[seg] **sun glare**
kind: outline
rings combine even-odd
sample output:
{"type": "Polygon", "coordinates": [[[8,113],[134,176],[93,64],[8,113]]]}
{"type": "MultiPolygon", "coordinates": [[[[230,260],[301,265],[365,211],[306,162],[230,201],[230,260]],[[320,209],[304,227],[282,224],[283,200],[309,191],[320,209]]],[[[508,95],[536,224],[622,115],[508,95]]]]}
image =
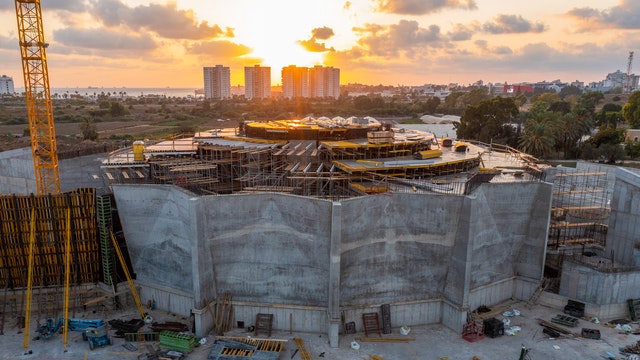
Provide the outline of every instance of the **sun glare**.
{"type": "Polygon", "coordinates": [[[294,65],[300,67],[311,67],[315,65],[322,65],[322,53],[307,51],[297,44],[293,44],[289,46],[284,46],[284,44],[261,44],[261,46],[256,46],[251,56],[263,59],[261,66],[270,66],[272,69],[272,73],[279,72],[282,68],[290,65],[294,65]]]}

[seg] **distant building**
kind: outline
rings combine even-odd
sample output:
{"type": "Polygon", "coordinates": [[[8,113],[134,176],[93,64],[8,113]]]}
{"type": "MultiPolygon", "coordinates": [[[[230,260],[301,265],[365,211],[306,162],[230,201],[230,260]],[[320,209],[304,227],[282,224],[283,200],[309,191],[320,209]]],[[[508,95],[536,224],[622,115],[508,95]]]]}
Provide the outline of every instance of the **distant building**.
{"type": "Polygon", "coordinates": [[[0,95],[9,94],[13,94],[15,93],[13,80],[12,78],[5,75],[0,76],[0,95]]]}
{"type": "Polygon", "coordinates": [[[244,67],[245,75],[245,96],[247,100],[256,99],[263,99],[271,97],[271,67],[262,67],[258,64],[253,67],[244,67]]]}
{"type": "Polygon", "coordinates": [[[531,94],[533,93],[533,86],[530,84],[509,84],[505,83],[503,89],[503,94],[506,95],[516,95],[528,93],[531,94]]]}
{"type": "Polygon", "coordinates": [[[636,142],[640,141],[640,129],[627,129],[625,135],[625,141],[629,141],[636,142]]]}
{"type": "Polygon", "coordinates": [[[312,68],[302,67],[298,67],[291,65],[282,69],[282,85],[283,97],[288,98],[295,98],[299,97],[308,98],[333,98],[337,99],[340,95],[340,70],[336,68],[317,65],[312,68]]]}
{"type": "Polygon", "coordinates": [[[217,65],[214,67],[203,67],[204,77],[204,93],[205,99],[226,99],[231,98],[230,81],[230,68],[221,65],[217,65]]]}
{"type": "Polygon", "coordinates": [[[298,67],[294,65],[289,65],[291,66],[284,67],[281,72],[282,82],[282,96],[285,98],[305,98],[309,97],[309,78],[308,74],[309,70],[307,67],[298,67]]]}

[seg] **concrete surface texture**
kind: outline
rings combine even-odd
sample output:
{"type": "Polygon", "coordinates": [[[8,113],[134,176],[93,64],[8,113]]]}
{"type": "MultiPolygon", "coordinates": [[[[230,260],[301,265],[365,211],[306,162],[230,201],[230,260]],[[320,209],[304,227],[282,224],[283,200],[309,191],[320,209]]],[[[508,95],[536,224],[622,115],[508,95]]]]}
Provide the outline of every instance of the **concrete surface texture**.
{"type": "MultiPolygon", "coordinates": [[[[468,310],[483,304],[494,304],[513,297],[525,299],[533,292],[542,276],[546,238],[546,227],[551,197],[551,185],[539,182],[521,183],[485,184],[469,196],[433,194],[399,194],[362,197],[338,202],[273,193],[265,194],[196,197],[178,187],[155,185],[114,185],[113,190],[121,222],[143,297],[155,300],[159,307],[185,315],[193,308],[204,308],[203,298],[215,299],[224,291],[232,292],[234,301],[255,303],[253,317],[262,307],[316,307],[326,309],[330,316],[313,323],[298,323],[296,330],[325,332],[339,321],[341,309],[361,309],[348,315],[356,319],[371,306],[391,303],[396,314],[405,313],[404,324],[413,325],[442,322],[456,330],[461,328],[468,310]],[[161,287],[184,292],[184,297],[162,295],[161,287]],[[427,303],[429,311],[405,311],[402,307],[422,307],[427,303]]],[[[273,325],[277,329],[289,328],[288,316],[279,316],[273,325]]],[[[308,315],[297,308],[296,319],[308,315]]]]}
{"type": "MultiPolygon", "coordinates": [[[[5,194],[24,194],[35,193],[36,189],[33,160],[30,148],[22,148],[3,152],[0,152],[0,193],[5,194]]],[[[85,156],[72,158],[59,161],[59,167],[61,186],[61,191],[65,192],[84,187],[89,187],[98,189],[98,193],[102,193],[106,191],[105,182],[103,181],[101,168],[102,160],[106,158],[106,154],[95,154],[85,156]]]]}
{"type": "MultiPolygon", "coordinates": [[[[343,336],[338,347],[330,346],[328,339],[322,334],[280,330],[272,333],[270,339],[280,339],[286,341],[284,349],[278,356],[279,360],[302,359],[300,352],[292,356],[297,346],[293,339],[301,338],[306,349],[313,359],[332,359],[351,360],[372,359],[374,355],[386,360],[440,360],[446,357],[450,360],[471,360],[474,356],[481,360],[506,359],[518,360],[522,345],[530,349],[529,359],[563,360],[568,359],[602,359],[607,353],[615,355],[617,359],[624,359],[618,349],[636,344],[640,337],[605,324],[609,319],[603,319],[597,324],[585,319],[580,319],[575,327],[559,326],[570,332],[581,333],[582,328],[594,329],[600,332],[601,339],[590,339],[568,335],[553,339],[544,333],[537,319],[549,320],[558,314],[557,310],[537,305],[530,308],[524,303],[508,302],[492,309],[497,320],[508,319],[510,323],[505,329],[514,330],[515,336],[504,335],[493,338],[487,336],[475,342],[465,341],[460,334],[438,324],[410,327],[409,335],[402,335],[397,327],[392,328],[392,334],[370,335],[368,339],[386,339],[390,342],[370,342],[360,340],[368,337],[362,332],[343,336]],[[503,312],[519,310],[520,316],[504,317],[503,312]],[[355,340],[360,348],[356,351],[351,345],[355,340]],[[401,339],[407,342],[390,341],[394,339],[401,339]]],[[[103,360],[112,359],[131,360],[144,359],[149,352],[147,344],[157,350],[170,350],[156,342],[131,342],[135,350],[125,349],[126,339],[115,337],[114,329],[110,329],[113,345],[90,350],[79,333],[70,333],[66,351],[59,333],[46,340],[31,340],[25,352],[21,330],[14,326],[5,326],[4,335],[0,335],[0,359],[84,359],[103,360]]],[[[204,337],[206,342],[187,354],[186,359],[197,360],[211,359],[214,334],[209,333],[204,337]]],[[[123,311],[85,315],[89,318],[102,317],[108,320],[117,319],[126,321],[137,317],[135,308],[123,311]]],[[[157,322],[173,321],[187,323],[189,319],[154,309],[151,313],[157,322]]],[[[223,335],[237,337],[254,337],[254,333],[247,332],[246,329],[235,328],[223,335]]],[[[633,331],[638,330],[638,323],[629,323],[633,331]]],[[[257,338],[268,338],[263,334],[258,334],[257,338]]]]}

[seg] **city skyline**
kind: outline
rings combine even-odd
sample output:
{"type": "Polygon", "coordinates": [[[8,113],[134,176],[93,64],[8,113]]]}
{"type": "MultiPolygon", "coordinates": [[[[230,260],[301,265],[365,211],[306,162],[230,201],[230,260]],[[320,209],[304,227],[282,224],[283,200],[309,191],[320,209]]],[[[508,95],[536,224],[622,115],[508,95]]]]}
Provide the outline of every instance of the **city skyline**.
{"type": "MultiPolygon", "coordinates": [[[[271,85],[281,84],[280,70],[287,66],[312,67],[316,65],[339,68],[342,84],[352,83],[415,86],[429,83],[466,85],[481,80],[494,83],[513,83],[560,79],[568,82],[579,80],[587,83],[600,80],[608,73],[618,70],[626,71],[628,54],[639,46],[640,23],[632,20],[640,15],[640,4],[631,0],[509,2],[486,0],[413,1],[409,0],[346,0],[256,2],[248,0],[199,2],[194,0],[159,1],[137,0],[98,0],[73,2],[49,1],[42,2],[42,9],[51,87],[202,87],[202,68],[223,64],[231,68],[231,85],[244,84],[242,68],[258,65],[271,68],[271,85]]],[[[0,73],[13,77],[17,89],[23,87],[14,4],[6,2],[0,4],[0,73]]]]}

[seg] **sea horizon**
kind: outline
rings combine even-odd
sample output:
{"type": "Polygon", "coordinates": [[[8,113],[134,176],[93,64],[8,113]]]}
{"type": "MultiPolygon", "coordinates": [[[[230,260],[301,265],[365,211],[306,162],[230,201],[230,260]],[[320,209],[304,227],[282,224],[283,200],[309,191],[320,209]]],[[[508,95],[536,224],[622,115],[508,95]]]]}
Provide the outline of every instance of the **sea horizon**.
{"type": "MultiPolygon", "coordinates": [[[[111,95],[132,97],[145,96],[187,97],[196,97],[196,91],[201,91],[203,88],[192,87],[186,88],[164,87],[100,87],[88,86],[86,87],[54,87],[50,88],[51,95],[63,96],[66,95],[94,96],[111,93],[111,95]]],[[[24,92],[25,88],[16,88],[15,92],[19,94],[24,92]]]]}

